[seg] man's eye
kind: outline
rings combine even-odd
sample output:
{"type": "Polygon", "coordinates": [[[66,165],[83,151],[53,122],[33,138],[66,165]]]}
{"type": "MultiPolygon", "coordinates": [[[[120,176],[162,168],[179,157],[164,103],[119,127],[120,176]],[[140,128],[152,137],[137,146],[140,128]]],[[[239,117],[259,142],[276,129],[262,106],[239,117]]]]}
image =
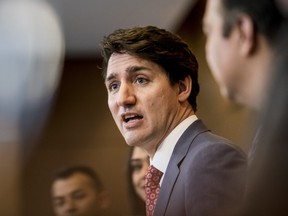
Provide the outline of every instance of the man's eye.
{"type": "Polygon", "coordinates": [[[55,206],[63,206],[64,202],[65,202],[64,199],[56,199],[53,201],[54,205],[55,206]]]}
{"type": "Polygon", "coordinates": [[[146,78],[140,77],[138,78],[137,78],[135,82],[138,84],[144,84],[148,83],[148,80],[146,78]]]}
{"type": "Polygon", "coordinates": [[[81,192],[72,193],[74,194],[72,196],[74,200],[80,199],[84,199],[82,198],[86,197],[86,192],[85,194],[82,190],[81,192]]]}
{"type": "Polygon", "coordinates": [[[109,86],[109,91],[114,91],[118,89],[119,85],[120,84],[115,83],[111,83],[109,86]]]}

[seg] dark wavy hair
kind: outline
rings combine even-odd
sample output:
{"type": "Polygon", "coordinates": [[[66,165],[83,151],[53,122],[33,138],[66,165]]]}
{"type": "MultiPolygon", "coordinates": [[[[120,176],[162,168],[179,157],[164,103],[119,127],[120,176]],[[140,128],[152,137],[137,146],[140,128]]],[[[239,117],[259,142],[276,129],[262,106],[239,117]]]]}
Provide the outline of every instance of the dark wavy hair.
{"type": "Polygon", "coordinates": [[[198,80],[198,63],[194,55],[189,48],[187,43],[183,41],[180,37],[163,29],[152,26],[148,26],[144,27],[136,27],[128,29],[119,29],[107,36],[105,36],[101,44],[103,60],[102,69],[102,74],[104,78],[106,78],[107,72],[107,67],[109,59],[113,53],[123,54],[126,53],[158,64],[166,73],[169,79],[171,85],[175,84],[184,79],[185,77],[190,76],[192,80],[192,90],[188,99],[189,102],[192,106],[195,112],[197,108],[196,98],[200,90],[198,80]]]}
{"type": "Polygon", "coordinates": [[[275,0],[222,0],[222,6],[221,10],[224,18],[223,31],[223,36],[228,37],[233,27],[237,21],[237,16],[242,13],[246,14],[251,18],[254,25],[255,30],[265,36],[265,37],[270,45],[274,45],[276,38],[277,40],[277,35],[283,23],[284,18],[279,9],[277,5],[275,0]]]}
{"type": "Polygon", "coordinates": [[[93,182],[95,186],[97,192],[102,192],[104,189],[103,183],[101,181],[97,173],[91,168],[87,166],[83,165],[77,165],[79,166],[74,166],[63,168],[55,173],[53,177],[52,182],[63,179],[67,179],[74,175],[75,174],[80,173],[85,175],[89,177],[93,182]]]}

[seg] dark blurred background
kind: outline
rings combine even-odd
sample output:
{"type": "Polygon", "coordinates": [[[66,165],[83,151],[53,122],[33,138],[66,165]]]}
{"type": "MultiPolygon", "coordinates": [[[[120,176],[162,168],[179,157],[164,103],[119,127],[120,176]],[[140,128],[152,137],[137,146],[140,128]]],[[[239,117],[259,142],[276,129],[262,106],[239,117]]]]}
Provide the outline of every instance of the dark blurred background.
{"type": "Polygon", "coordinates": [[[21,194],[20,203],[22,216],[52,216],[52,211],[50,193],[51,178],[54,172],[63,166],[79,164],[84,164],[92,167],[99,173],[111,195],[112,201],[110,209],[110,215],[129,215],[126,191],[126,178],[125,173],[128,147],[115,125],[107,105],[107,93],[100,73],[101,57],[99,51],[99,43],[102,37],[116,29],[121,28],[146,25],[155,25],[169,30],[179,35],[190,44],[191,49],[199,60],[199,80],[201,89],[198,101],[198,115],[212,131],[230,139],[246,151],[247,132],[249,128],[245,128],[246,121],[252,116],[247,110],[230,103],[222,98],[218,88],[206,64],[204,49],[205,38],[202,32],[202,18],[205,2],[201,0],[159,0],[155,1],[125,0],[50,0],[48,1],[59,15],[63,28],[66,44],[64,64],[59,87],[44,129],[35,143],[22,145],[20,149],[21,161],[21,194]]]}

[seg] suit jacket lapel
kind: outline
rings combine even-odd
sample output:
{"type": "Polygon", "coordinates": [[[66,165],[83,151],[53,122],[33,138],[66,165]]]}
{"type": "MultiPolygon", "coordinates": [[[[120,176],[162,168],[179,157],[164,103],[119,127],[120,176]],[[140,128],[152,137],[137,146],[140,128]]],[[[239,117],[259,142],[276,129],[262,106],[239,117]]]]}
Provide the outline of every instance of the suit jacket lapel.
{"type": "Polygon", "coordinates": [[[180,172],[179,167],[182,161],[185,157],[195,137],[199,134],[208,130],[202,122],[201,120],[197,120],[189,126],[179,139],[174,149],[167,168],[164,177],[161,187],[154,213],[154,215],[160,216],[165,214],[173,188],[180,172]]]}

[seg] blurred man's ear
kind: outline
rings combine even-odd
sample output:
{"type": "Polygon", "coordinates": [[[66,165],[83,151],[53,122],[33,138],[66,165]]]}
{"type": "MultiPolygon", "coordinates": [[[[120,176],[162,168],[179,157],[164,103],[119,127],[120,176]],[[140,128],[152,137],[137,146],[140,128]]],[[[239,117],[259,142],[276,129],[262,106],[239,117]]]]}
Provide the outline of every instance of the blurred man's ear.
{"type": "Polygon", "coordinates": [[[236,24],[236,27],[239,34],[239,42],[241,46],[240,49],[241,55],[245,56],[249,55],[253,53],[257,47],[257,40],[255,36],[255,28],[253,24],[253,22],[250,17],[244,14],[241,14],[238,16],[238,20],[236,24]]]}
{"type": "Polygon", "coordinates": [[[103,210],[108,208],[110,205],[110,194],[106,191],[102,191],[99,195],[99,201],[101,209],[103,209],[103,210]]]}

